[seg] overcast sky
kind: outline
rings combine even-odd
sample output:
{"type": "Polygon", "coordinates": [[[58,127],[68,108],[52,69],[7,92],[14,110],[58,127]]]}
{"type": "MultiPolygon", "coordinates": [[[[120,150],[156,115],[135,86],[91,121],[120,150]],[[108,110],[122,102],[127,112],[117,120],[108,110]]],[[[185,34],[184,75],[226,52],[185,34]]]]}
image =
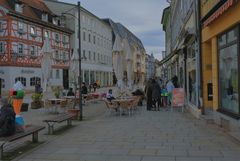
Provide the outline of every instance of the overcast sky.
{"type": "MultiPolygon", "coordinates": [[[[81,0],[81,4],[84,8],[101,18],[111,18],[113,21],[122,23],[125,26],[139,38],[141,39],[148,54],[153,53],[156,58],[161,59],[161,53],[165,47],[164,43],[165,43],[164,33],[162,30],[161,20],[162,14],[163,9],[169,5],[165,0],[81,0]]],[[[77,4],[77,0],[60,0],[65,2],[77,4]]]]}

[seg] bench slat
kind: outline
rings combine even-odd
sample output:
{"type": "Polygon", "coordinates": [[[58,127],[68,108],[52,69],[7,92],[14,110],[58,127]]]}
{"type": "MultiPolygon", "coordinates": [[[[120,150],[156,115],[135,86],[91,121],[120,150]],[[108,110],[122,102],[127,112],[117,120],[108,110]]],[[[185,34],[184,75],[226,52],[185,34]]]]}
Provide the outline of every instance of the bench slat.
{"type": "Polygon", "coordinates": [[[64,114],[65,115],[61,115],[48,119],[42,121],[44,122],[58,122],[59,123],[65,121],[74,117],[74,115],[64,114]]]}
{"type": "Polygon", "coordinates": [[[45,127],[43,126],[37,126],[31,125],[27,125],[24,132],[16,133],[10,136],[6,137],[0,137],[0,141],[11,142],[19,139],[32,134],[39,131],[43,130],[45,127]]]}

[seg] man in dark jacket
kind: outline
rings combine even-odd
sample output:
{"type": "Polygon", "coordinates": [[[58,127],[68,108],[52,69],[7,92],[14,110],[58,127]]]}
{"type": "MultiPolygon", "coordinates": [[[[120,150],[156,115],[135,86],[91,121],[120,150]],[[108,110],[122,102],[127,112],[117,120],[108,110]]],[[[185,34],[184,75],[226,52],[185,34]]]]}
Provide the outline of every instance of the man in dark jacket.
{"type": "Polygon", "coordinates": [[[15,113],[11,104],[8,103],[8,99],[4,98],[1,100],[2,106],[0,110],[0,136],[9,136],[15,133],[16,128],[15,127],[15,113]]]}

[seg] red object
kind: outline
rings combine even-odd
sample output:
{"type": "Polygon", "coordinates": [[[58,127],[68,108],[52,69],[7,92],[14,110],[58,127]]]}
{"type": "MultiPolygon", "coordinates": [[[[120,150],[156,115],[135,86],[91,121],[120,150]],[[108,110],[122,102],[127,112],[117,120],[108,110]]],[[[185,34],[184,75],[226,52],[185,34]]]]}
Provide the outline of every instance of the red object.
{"type": "Polygon", "coordinates": [[[9,92],[10,96],[13,96],[14,94],[14,89],[11,88],[9,92]]]}
{"type": "Polygon", "coordinates": [[[184,89],[182,88],[175,88],[173,91],[173,93],[172,106],[176,107],[180,107],[184,106],[184,89]]]}

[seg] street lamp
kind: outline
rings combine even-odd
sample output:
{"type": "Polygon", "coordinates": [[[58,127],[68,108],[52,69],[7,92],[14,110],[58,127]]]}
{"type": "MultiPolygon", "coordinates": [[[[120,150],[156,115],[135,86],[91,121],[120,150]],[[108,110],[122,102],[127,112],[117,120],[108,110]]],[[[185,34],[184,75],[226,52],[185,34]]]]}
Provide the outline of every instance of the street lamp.
{"type": "Polygon", "coordinates": [[[72,16],[77,19],[78,19],[78,33],[79,47],[78,51],[79,57],[79,75],[78,79],[79,87],[79,111],[80,109],[79,120],[81,121],[83,117],[82,114],[82,109],[83,111],[82,104],[82,85],[81,70],[81,58],[82,60],[81,55],[81,26],[80,15],[81,17],[80,13],[81,7],[80,1],[78,1],[78,6],[77,4],[78,10],[78,17],[76,17],[76,16],[69,13],[61,13],[64,14],[70,15],[72,16]]]}

